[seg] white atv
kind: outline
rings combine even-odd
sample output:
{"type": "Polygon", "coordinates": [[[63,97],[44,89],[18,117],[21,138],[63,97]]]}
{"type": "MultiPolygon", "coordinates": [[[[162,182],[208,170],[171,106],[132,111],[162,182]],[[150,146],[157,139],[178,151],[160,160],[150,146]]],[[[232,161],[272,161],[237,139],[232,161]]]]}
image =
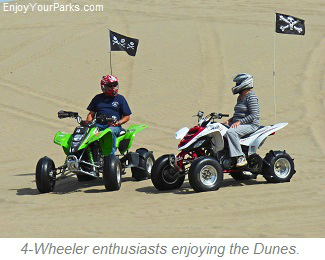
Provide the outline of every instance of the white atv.
{"type": "Polygon", "coordinates": [[[197,192],[210,191],[219,189],[223,180],[224,173],[229,173],[236,181],[256,178],[257,174],[261,174],[269,182],[279,183],[282,182],[289,182],[295,172],[293,159],[284,151],[269,151],[263,159],[257,154],[257,150],[262,146],[267,137],[286,126],[289,123],[280,123],[269,126],[261,126],[254,132],[241,138],[240,143],[247,159],[248,164],[241,168],[236,167],[236,158],[229,157],[229,149],[227,139],[225,136],[228,127],[220,123],[213,121],[230,115],[219,113],[212,113],[205,117],[203,112],[199,111],[197,115],[199,124],[189,129],[186,127],[182,128],[175,133],[175,138],[181,140],[177,147],[180,152],[177,156],[173,154],[164,155],[157,159],[152,168],[151,179],[155,187],[159,190],[169,190],[181,187],[187,173],[191,187],[197,192]]]}

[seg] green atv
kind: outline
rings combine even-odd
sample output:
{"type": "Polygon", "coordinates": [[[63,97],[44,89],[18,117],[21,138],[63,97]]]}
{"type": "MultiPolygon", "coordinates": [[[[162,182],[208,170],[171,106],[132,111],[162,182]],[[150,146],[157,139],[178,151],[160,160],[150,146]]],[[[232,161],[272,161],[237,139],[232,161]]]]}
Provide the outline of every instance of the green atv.
{"type": "Polygon", "coordinates": [[[129,152],[136,134],[149,126],[143,125],[132,125],[126,130],[122,129],[116,141],[116,147],[120,153],[120,155],[111,154],[112,148],[112,131],[108,128],[100,132],[95,123],[105,124],[114,122],[117,118],[109,118],[105,116],[99,116],[91,122],[87,124],[82,119],[77,112],[58,111],[58,116],[60,119],[65,118],[75,118],[80,126],[77,126],[72,134],[65,133],[60,131],[55,134],[54,143],[62,146],[66,157],[64,164],[56,168],[53,160],[45,156],[38,161],[36,168],[36,182],[37,188],[40,193],[53,192],[58,175],[65,176],[71,173],[76,175],[78,181],[85,181],[98,178],[102,174],[105,187],[108,191],[112,191],[119,190],[121,186],[121,175],[126,173],[125,168],[131,168],[133,178],[138,181],[150,178],[153,164],[155,160],[152,152],[144,148],[137,149],[135,152],[129,152]]]}

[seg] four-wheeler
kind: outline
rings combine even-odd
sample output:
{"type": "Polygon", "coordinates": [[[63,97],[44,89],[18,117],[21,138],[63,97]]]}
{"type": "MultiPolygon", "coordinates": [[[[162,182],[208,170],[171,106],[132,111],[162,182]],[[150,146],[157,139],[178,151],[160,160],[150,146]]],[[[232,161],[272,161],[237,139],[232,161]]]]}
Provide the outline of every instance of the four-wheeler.
{"type": "Polygon", "coordinates": [[[262,146],[268,136],[275,134],[275,132],[285,127],[288,123],[278,123],[274,125],[260,127],[254,132],[241,138],[240,143],[243,151],[247,159],[248,164],[243,167],[236,167],[236,158],[230,157],[228,142],[225,135],[229,126],[215,122],[215,119],[220,119],[230,115],[219,113],[211,113],[204,117],[204,112],[200,111],[194,116],[198,116],[198,124],[190,129],[186,127],[182,128],[175,133],[175,138],[181,140],[178,145],[179,155],[171,154],[166,154],[157,159],[154,164],[152,169],[151,178],[153,185],[159,190],[170,190],[180,188],[184,181],[186,174],[192,188],[197,192],[211,191],[219,189],[223,181],[224,173],[228,173],[237,181],[245,180],[256,178],[257,174],[261,174],[269,182],[277,183],[284,182],[289,182],[295,172],[294,161],[286,151],[270,150],[263,159],[257,154],[257,150],[262,146]]]}
{"type": "Polygon", "coordinates": [[[100,177],[102,175],[104,182],[105,188],[109,191],[119,190],[121,186],[121,175],[126,173],[125,169],[130,168],[134,179],[138,181],[150,178],[152,167],[155,160],[152,152],[144,148],[137,149],[134,153],[129,151],[133,143],[134,138],[137,133],[149,127],[145,125],[131,125],[127,130],[123,129],[120,133],[116,140],[116,147],[120,153],[119,155],[111,154],[113,141],[111,129],[107,128],[101,132],[95,123],[107,124],[116,121],[116,118],[109,118],[105,116],[99,116],[91,122],[87,124],[82,119],[77,112],[69,112],[60,110],[58,113],[58,118],[75,118],[79,124],[72,134],[59,131],[54,138],[54,143],[62,146],[64,152],[66,156],[63,166],[55,167],[53,160],[46,156],[39,160],[36,167],[36,182],[37,188],[40,193],[53,192],[58,175],[65,176],[71,173],[76,175],[78,181],[86,181],[100,177]]]}

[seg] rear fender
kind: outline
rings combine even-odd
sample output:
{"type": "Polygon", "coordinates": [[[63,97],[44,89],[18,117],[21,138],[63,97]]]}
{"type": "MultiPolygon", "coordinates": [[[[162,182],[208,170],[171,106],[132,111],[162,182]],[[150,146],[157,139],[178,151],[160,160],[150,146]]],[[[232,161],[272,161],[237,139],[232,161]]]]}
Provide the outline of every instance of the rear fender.
{"type": "Polygon", "coordinates": [[[69,134],[64,132],[58,131],[55,136],[53,142],[54,140],[54,143],[59,145],[62,146],[65,153],[66,154],[70,153],[69,152],[70,145],[72,136],[72,134],[69,134]]]}
{"type": "Polygon", "coordinates": [[[121,136],[122,137],[117,138],[117,146],[121,154],[123,154],[128,150],[129,150],[132,145],[135,135],[139,132],[149,127],[146,125],[138,125],[134,124],[136,125],[131,125],[126,131],[125,135],[121,136]]]}
{"type": "Polygon", "coordinates": [[[256,153],[258,148],[259,149],[262,146],[266,138],[270,135],[283,128],[289,124],[287,123],[280,123],[273,125],[257,135],[256,137],[252,139],[250,143],[248,144],[249,148],[248,151],[248,155],[250,155],[256,153]]]}

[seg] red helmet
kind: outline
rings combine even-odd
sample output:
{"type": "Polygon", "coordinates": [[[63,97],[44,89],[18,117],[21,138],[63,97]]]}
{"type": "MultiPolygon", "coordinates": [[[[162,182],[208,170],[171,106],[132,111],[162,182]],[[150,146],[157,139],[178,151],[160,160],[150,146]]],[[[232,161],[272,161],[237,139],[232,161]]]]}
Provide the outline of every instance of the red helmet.
{"type": "Polygon", "coordinates": [[[118,78],[112,75],[105,75],[107,76],[103,76],[101,82],[101,88],[103,92],[104,93],[109,96],[116,96],[118,93],[119,86],[118,82],[118,78]]]}

